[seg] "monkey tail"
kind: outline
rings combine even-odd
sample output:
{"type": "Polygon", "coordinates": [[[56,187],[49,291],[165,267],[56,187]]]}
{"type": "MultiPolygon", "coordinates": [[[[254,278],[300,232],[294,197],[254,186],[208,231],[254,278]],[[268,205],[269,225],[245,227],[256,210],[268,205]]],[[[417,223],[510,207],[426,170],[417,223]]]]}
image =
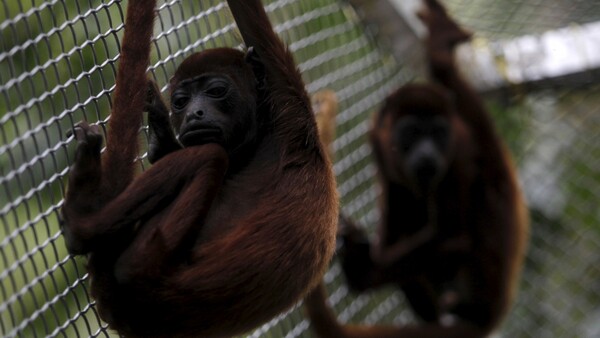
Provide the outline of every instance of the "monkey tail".
{"type": "Polygon", "coordinates": [[[103,178],[104,190],[115,196],[122,192],[133,179],[135,171],[134,161],[139,151],[138,135],[143,119],[143,113],[147,90],[147,84],[146,71],[150,61],[151,39],[155,14],[156,0],[129,0],[126,15],[124,35],[122,40],[120,57],[116,80],[116,87],[112,99],[112,109],[108,126],[107,143],[106,151],[103,157],[103,178]]]}
{"type": "Polygon", "coordinates": [[[311,321],[311,327],[318,337],[325,338],[332,338],[337,337],[342,338],[346,337],[343,326],[338,322],[336,317],[332,310],[327,303],[327,293],[324,284],[320,283],[315,289],[308,294],[304,301],[304,304],[306,312],[311,321]]]}
{"type": "Polygon", "coordinates": [[[376,326],[356,325],[345,325],[338,322],[336,317],[332,310],[327,304],[327,292],[322,282],[312,291],[308,295],[304,301],[305,309],[311,321],[311,326],[317,337],[324,338],[438,338],[442,337],[447,338],[484,338],[489,330],[479,328],[471,324],[464,322],[459,322],[446,326],[435,324],[409,325],[399,327],[380,325],[376,326]]]}

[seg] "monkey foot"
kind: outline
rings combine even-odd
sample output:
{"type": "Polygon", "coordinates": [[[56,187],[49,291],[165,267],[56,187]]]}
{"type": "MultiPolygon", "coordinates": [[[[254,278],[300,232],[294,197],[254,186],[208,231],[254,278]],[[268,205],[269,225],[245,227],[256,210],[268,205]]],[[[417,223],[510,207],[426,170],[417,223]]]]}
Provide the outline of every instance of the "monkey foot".
{"type": "Polygon", "coordinates": [[[102,136],[99,130],[98,125],[94,124],[90,125],[85,121],[81,121],[74,125],[74,129],[67,132],[67,137],[74,136],[78,143],[87,143],[91,145],[100,144],[102,143],[102,136]]]}

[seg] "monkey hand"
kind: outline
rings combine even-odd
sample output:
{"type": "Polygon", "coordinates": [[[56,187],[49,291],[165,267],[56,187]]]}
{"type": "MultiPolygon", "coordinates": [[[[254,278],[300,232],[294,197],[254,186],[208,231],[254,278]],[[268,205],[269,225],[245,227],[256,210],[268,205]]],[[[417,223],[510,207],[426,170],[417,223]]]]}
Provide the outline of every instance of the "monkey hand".
{"type": "Polygon", "coordinates": [[[161,93],[156,82],[151,79],[147,79],[147,94],[145,102],[145,109],[149,114],[149,118],[155,119],[157,122],[161,122],[168,121],[168,109],[164,103],[162,99],[161,93]]]}
{"type": "Polygon", "coordinates": [[[374,267],[370,253],[370,245],[368,241],[355,241],[349,238],[345,238],[342,248],[339,253],[341,257],[341,264],[348,284],[353,291],[363,291],[372,286],[371,273],[374,267]]]}
{"type": "Polygon", "coordinates": [[[154,163],[166,155],[181,148],[174,134],[169,117],[169,110],[162,99],[161,93],[156,83],[152,79],[147,79],[147,95],[145,103],[145,109],[148,113],[149,136],[148,157],[150,163],[154,163]]]}
{"type": "Polygon", "coordinates": [[[370,273],[374,266],[371,257],[370,250],[370,244],[364,231],[354,224],[351,220],[340,213],[338,239],[338,243],[337,253],[341,259],[341,264],[349,286],[352,290],[359,291],[363,291],[370,287],[372,283],[370,273]]]}
{"type": "Polygon", "coordinates": [[[100,154],[102,144],[103,140],[102,135],[100,134],[98,125],[93,124],[93,125],[88,124],[86,121],[82,121],[75,124],[74,129],[67,132],[67,137],[75,136],[74,137],[78,144],[75,160],[77,163],[77,159],[80,158],[86,154],[100,154]]]}
{"type": "Polygon", "coordinates": [[[66,217],[61,223],[61,227],[62,233],[65,243],[67,250],[71,255],[85,255],[90,251],[88,243],[80,238],[77,234],[74,233],[74,229],[68,225],[70,224],[68,223],[73,222],[66,217]]]}

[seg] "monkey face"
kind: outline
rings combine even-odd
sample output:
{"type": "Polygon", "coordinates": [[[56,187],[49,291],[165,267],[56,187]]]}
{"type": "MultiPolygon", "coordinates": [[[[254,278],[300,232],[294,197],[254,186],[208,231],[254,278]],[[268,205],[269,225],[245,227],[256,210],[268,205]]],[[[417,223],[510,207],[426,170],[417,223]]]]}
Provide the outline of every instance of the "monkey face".
{"type": "Polygon", "coordinates": [[[448,120],[441,116],[419,115],[408,115],[398,119],[394,127],[392,142],[392,148],[396,150],[397,157],[395,155],[396,166],[419,190],[426,191],[436,186],[445,173],[448,165],[448,153],[450,138],[450,126],[448,120]]]}
{"type": "Polygon", "coordinates": [[[224,73],[217,74],[207,73],[180,81],[173,90],[171,96],[172,123],[178,132],[179,140],[185,147],[209,143],[217,143],[229,150],[234,149],[247,141],[248,135],[257,135],[255,114],[256,98],[252,95],[246,94],[235,81],[224,73]]]}
{"type": "Polygon", "coordinates": [[[217,48],[195,53],[186,58],[179,66],[170,82],[171,108],[171,123],[176,132],[179,142],[185,147],[210,143],[217,143],[224,147],[230,155],[238,150],[254,143],[258,133],[257,109],[258,103],[257,83],[259,82],[253,69],[253,59],[248,60],[245,53],[231,48],[217,48]]]}
{"type": "Polygon", "coordinates": [[[414,84],[403,87],[389,97],[377,118],[375,127],[372,135],[380,166],[386,176],[390,180],[410,187],[420,193],[427,193],[432,191],[444,176],[450,163],[453,151],[453,129],[451,121],[455,115],[451,101],[443,89],[433,85],[424,85],[414,84]]]}

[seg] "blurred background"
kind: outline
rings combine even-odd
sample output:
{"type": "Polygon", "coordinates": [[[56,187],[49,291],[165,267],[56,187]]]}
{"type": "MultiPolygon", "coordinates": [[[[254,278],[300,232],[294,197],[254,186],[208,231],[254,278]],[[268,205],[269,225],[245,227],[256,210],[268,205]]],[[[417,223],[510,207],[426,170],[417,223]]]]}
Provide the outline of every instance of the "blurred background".
{"type": "MultiPolygon", "coordinates": [[[[530,209],[531,240],[517,301],[497,336],[502,337],[600,337],[600,0],[445,0],[445,4],[456,19],[476,34],[473,42],[460,48],[460,60],[466,74],[485,98],[502,136],[513,152],[530,209]]],[[[76,142],[65,135],[77,121],[84,120],[106,126],[115,78],[126,0],[34,0],[24,1],[0,0],[0,337],[80,337],[115,336],[98,317],[93,300],[88,297],[85,258],[68,256],[59,228],[58,215],[76,142]]],[[[335,148],[335,168],[343,211],[371,232],[378,220],[376,173],[366,135],[372,114],[388,93],[402,84],[424,76],[420,40],[424,31],[413,14],[421,2],[410,0],[268,0],[264,2],[278,33],[291,47],[311,93],[327,88],[335,90],[340,101],[335,148]]],[[[148,74],[164,87],[179,62],[192,52],[219,46],[240,46],[241,40],[225,3],[221,1],[160,0],[152,59],[148,74]]],[[[332,303],[342,322],[380,323],[406,323],[414,320],[401,293],[391,288],[356,296],[347,289],[336,259],[325,277],[332,303]]],[[[300,306],[249,333],[249,337],[313,337],[300,306]]],[[[143,148],[138,161],[141,171],[148,167],[145,151],[147,129],[139,133],[143,148]]]]}

